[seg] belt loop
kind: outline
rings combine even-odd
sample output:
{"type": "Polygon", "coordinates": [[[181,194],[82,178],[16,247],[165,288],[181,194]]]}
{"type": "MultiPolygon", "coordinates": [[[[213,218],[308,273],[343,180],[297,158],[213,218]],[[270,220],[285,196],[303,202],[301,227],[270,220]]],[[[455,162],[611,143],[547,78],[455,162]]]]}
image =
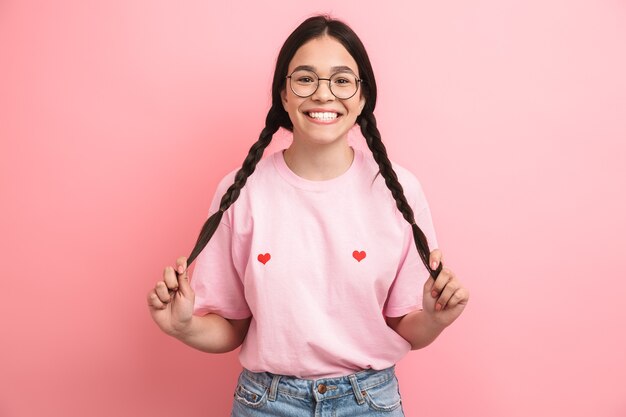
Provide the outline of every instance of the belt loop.
{"type": "Polygon", "coordinates": [[[278,384],[281,376],[275,374],[273,376],[270,388],[269,395],[269,401],[274,401],[276,400],[278,384]]]}
{"type": "Polygon", "coordinates": [[[355,374],[352,374],[348,376],[357,400],[358,405],[362,405],[365,401],[358,384],[357,379],[355,374]]]}

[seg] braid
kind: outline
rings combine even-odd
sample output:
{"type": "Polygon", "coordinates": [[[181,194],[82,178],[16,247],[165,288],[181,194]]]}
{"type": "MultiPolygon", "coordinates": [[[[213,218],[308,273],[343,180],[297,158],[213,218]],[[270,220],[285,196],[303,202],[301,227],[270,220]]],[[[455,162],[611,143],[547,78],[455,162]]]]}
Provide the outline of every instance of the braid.
{"type": "Polygon", "coordinates": [[[442,268],[441,262],[436,270],[432,270],[428,262],[430,251],[426,237],[422,230],[416,224],[413,210],[407,201],[402,187],[387,155],[386,149],[382,141],[381,136],[376,124],[376,119],[372,111],[366,113],[362,113],[358,120],[362,133],[366,140],[368,146],[372,152],[373,156],[379,167],[379,172],[383,177],[387,186],[396,202],[397,207],[407,221],[412,227],[415,244],[421,259],[433,279],[437,278],[442,268]]]}
{"type": "Polygon", "coordinates": [[[237,172],[235,176],[234,182],[227,190],[220,201],[219,210],[209,217],[202,228],[196,243],[187,260],[188,267],[206,246],[218,227],[224,212],[238,199],[241,189],[245,184],[248,178],[254,171],[258,162],[261,160],[264,150],[270,143],[275,132],[280,128],[282,113],[273,106],[268,113],[265,126],[260,135],[258,141],[252,145],[241,167],[237,172]]]}

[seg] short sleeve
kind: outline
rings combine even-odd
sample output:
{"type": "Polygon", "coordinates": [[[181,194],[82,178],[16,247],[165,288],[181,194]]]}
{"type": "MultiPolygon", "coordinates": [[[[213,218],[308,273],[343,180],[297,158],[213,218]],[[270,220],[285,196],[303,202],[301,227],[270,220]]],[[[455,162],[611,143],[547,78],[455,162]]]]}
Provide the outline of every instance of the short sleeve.
{"type": "MultiPolygon", "coordinates": [[[[397,273],[389,291],[383,314],[388,317],[400,317],[412,311],[422,309],[422,302],[423,286],[429,277],[429,273],[419,256],[414,239],[411,225],[406,221],[402,255],[397,273]]],[[[419,182],[415,179],[409,182],[413,188],[406,191],[405,185],[405,194],[413,209],[415,214],[416,223],[426,236],[430,250],[438,249],[438,245],[429,207],[419,182]],[[412,203],[409,195],[414,197],[412,203]]]]}
{"type": "MultiPolygon", "coordinates": [[[[195,260],[196,264],[190,282],[191,286],[195,293],[194,315],[205,315],[209,313],[215,313],[225,318],[232,319],[243,319],[252,315],[245,298],[243,284],[241,279],[236,270],[233,259],[233,241],[232,230],[228,222],[229,211],[227,210],[224,214],[220,223],[211,239],[195,260]]],[[[220,201],[227,188],[232,184],[234,171],[222,179],[213,198],[209,216],[218,210],[220,201]]]]}

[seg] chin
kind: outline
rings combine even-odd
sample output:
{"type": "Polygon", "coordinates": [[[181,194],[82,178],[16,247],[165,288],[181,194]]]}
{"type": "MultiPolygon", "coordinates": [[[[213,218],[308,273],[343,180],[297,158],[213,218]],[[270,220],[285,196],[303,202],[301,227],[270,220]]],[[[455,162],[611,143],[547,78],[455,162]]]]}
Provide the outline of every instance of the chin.
{"type": "Polygon", "coordinates": [[[323,135],[307,134],[300,136],[308,142],[314,143],[316,144],[323,145],[335,143],[344,139],[347,137],[347,132],[342,133],[334,134],[323,135]]]}
{"type": "Polygon", "coordinates": [[[304,130],[294,131],[294,133],[306,140],[312,142],[322,144],[328,144],[347,138],[348,133],[350,129],[330,129],[326,128],[324,129],[310,129],[304,130]]]}

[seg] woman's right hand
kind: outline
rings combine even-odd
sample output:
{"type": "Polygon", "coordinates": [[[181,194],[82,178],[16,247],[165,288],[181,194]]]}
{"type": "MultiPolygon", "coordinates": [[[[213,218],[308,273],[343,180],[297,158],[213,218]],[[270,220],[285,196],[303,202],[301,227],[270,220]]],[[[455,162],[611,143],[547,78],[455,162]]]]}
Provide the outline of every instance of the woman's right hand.
{"type": "Polygon", "coordinates": [[[160,328],[166,333],[174,336],[178,333],[183,333],[190,326],[193,314],[193,310],[195,295],[189,283],[186,261],[186,257],[182,256],[176,260],[176,267],[179,272],[179,277],[171,266],[167,266],[164,270],[163,275],[163,280],[157,282],[154,288],[149,291],[147,298],[149,309],[153,319],[160,328]]]}

